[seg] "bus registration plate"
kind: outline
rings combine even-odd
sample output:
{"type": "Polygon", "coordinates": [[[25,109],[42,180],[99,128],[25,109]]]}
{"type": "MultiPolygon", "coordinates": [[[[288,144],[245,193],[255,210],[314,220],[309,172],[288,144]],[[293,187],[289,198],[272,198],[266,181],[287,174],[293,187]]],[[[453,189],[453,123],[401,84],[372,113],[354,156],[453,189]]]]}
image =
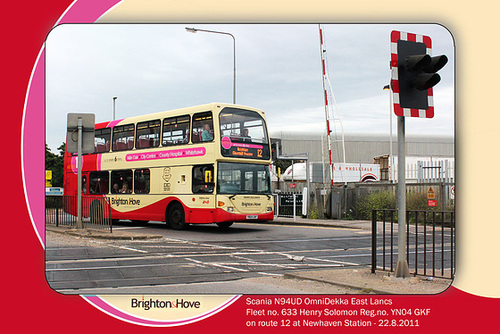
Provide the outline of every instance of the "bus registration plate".
{"type": "Polygon", "coordinates": [[[246,219],[258,219],[258,215],[248,215],[247,214],[246,219]]]}

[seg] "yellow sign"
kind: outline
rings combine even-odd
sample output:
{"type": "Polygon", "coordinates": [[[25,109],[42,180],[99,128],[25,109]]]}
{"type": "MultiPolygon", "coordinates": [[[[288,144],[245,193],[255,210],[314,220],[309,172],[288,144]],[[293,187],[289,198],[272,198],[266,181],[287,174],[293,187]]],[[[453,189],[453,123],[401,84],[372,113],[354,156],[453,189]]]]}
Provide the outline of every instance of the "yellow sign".
{"type": "Polygon", "coordinates": [[[427,198],[430,200],[434,200],[435,198],[435,193],[432,187],[430,187],[427,193],[427,198]]]}
{"type": "Polygon", "coordinates": [[[46,170],[45,179],[46,183],[46,187],[52,187],[52,182],[51,184],[52,178],[52,171],[50,170],[46,170]]]}

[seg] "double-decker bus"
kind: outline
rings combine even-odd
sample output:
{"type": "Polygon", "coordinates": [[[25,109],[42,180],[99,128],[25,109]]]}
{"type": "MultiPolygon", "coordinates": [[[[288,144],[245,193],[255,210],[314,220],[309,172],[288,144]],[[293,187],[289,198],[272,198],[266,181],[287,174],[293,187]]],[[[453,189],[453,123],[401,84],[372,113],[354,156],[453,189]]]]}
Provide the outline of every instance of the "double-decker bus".
{"type": "MultiPolygon", "coordinates": [[[[96,124],[95,129],[95,153],[82,155],[82,191],[84,196],[97,196],[111,205],[110,218],[114,220],[151,221],[164,221],[174,229],[182,229],[191,224],[216,223],[219,227],[227,228],[235,222],[250,221],[265,221],[273,219],[273,199],[271,188],[269,163],[271,159],[270,146],[264,112],[258,109],[230,104],[213,103],[205,105],[162,112],[96,124]]],[[[77,156],[66,151],[65,162],[64,196],[77,196],[77,156]]],[[[102,212],[88,207],[83,209],[84,215],[91,210],[102,212]]]]}

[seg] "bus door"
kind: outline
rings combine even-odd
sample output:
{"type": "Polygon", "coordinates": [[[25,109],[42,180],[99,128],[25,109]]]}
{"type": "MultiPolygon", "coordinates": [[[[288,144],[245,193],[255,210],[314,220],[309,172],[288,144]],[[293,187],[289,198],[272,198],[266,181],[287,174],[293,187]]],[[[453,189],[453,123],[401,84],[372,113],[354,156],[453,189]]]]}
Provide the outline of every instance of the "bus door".
{"type": "Polygon", "coordinates": [[[189,223],[209,223],[213,222],[213,213],[215,208],[214,183],[214,164],[206,164],[204,165],[195,165],[192,169],[192,193],[193,191],[192,203],[189,204],[190,208],[189,213],[189,223]]]}

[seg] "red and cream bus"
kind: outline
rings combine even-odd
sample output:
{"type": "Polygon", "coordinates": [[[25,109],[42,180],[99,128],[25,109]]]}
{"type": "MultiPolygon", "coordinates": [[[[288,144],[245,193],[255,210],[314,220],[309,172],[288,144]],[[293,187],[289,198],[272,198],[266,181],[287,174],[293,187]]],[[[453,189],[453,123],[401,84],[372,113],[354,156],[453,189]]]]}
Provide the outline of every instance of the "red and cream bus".
{"type": "MultiPolygon", "coordinates": [[[[258,109],[236,105],[215,103],[95,124],[95,152],[82,156],[82,195],[103,197],[111,208],[111,220],[125,219],[136,221],[166,221],[169,226],[175,229],[185,228],[189,224],[215,223],[221,227],[229,227],[233,222],[273,220],[273,198],[271,191],[269,164],[271,160],[270,145],[264,113],[258,109]]],[[[66,152],[65,163],[64,196],[77,196],[77,156],[66,152]]],[[[89,212],[90,208],[84,208],[82,213],[89,212]]]]}

